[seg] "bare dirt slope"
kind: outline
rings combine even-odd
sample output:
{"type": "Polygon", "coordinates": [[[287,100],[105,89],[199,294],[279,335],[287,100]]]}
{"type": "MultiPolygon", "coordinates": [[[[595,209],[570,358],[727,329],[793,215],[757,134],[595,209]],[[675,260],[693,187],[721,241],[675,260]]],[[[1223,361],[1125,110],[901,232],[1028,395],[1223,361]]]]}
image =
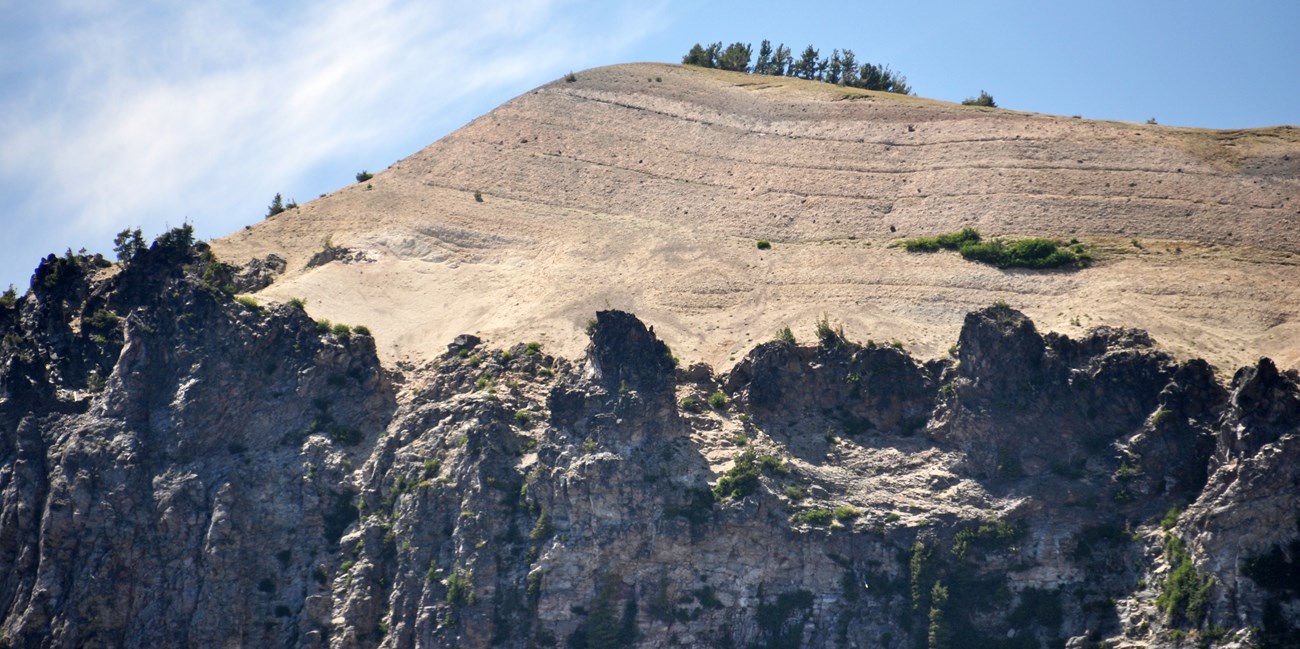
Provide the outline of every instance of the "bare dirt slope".
{"type": "Polygon", "coordinates": [[[539,339],[553,352],[573,355],[585,342],[582,327],[597,308],[623,308],[652,323],[681,359],[727,367],[743,352],[788,324],[804,339],[825,312],[855,340],[900,340],[919,355],[941,356],[955,340],[965,313],[1000,299],[1025,312],[1043,328],[1073,334],[1100,324],[1142,327],[1179,356],[1206,358],[1227,372],[1264,354],[1291,368],[1300,365],[1300,131],[1288,126],[1242,131],[1208,131],[1020,113],[833,87],[826,84],[657,64],[630,64],[590,70],[526,93],[377,175],[213,243],[219,256],[235,264],[276,252],[289,260],[288,271],[259,297],[274,301],[304,297],[313,316],[371,327],[387,362],[437,355],[457,333],[476,332],[502,345],[539,339]],[[888,245],[899,238],[950,231],[967,225],[989,235],[1036,235],[1078,239],[1093,248],[1101,263],[1079,272],[1004,271],[963,261],[954,254],[914,255],[888,245]],[[327,242],[361,252],[362,260],[305,267],[327,242]],[[769,252],[755,249],[758,238],[773,241],[769,252]]]}

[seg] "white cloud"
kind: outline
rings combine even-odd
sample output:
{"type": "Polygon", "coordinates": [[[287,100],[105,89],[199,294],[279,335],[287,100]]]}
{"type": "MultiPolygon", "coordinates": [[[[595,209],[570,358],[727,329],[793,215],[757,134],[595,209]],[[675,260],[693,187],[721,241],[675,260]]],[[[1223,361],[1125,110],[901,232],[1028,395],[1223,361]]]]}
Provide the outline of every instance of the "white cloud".
{"type": "Polygon", "coordinates": [[[152,232],[190,217],[205,236],[220,235],[258,217],[272,192],[343,185],[349,178],[313,179],[313,172],[347,163],[360,167],[384,154],[375,168],[414,151],[450,127],[439,116],[462,113],[458,107],[591,65],[616,62],[620,53],[661,25],[661,4],[535,0],[484,3],[400,1],[285,3],[273,14],[250,2],[188,3],[79,1],[52,4],[20,16],[24,38],[0,49],[11,64],[0,69],[0,81],[15,79],[0,95],[0,189],[7,197],[0,246],[21,258],[19,270],[0,268],[0,277],[28,272],[37,255],[68,244],[103,248],[119,228],[140,224],[152,232]]]}

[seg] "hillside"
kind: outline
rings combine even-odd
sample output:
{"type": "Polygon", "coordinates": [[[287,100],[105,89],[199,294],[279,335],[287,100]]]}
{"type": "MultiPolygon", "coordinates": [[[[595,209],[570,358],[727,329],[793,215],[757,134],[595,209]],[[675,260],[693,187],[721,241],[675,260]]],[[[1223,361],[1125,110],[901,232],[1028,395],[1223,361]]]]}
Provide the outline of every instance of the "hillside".
{"type": "Polygon", "coordinates": [[[1230,134],[1041,116],[665,65],[626,65],[579,73],[522,96],[383,173],[210,244],[177,227],[113,263],[97,255],[48,255],[35,271],[30,290],[0,299],[0,647],[574,648],[1285,649],[1300,646],[1300,379],[1297,363],[1297,130],[1287,127],[1230,134]],[[995,235],[1076,237],[1097,263],[1072,271],[997,270],[948,253],[908,254],[895,240],[970,226],[995,235]]]}
{"type": "Polygon", "coordinates": [[[1046,328],[1075,335],[1100,324],[1142,327],[1181,358],[1203,357],[1225,371],[1266,354],[1289,368],[1300,363],[1300,129],[1286,127],[1228,132],[1098,121],[971,107],[790,79],[657,64],[633,64],[589,70],[528,92],[375,176],[214,242],[218,256],[235,264],[277,253],[288,260],[288,271],[258,297],[278,301],[304,297],[313,316],[372,327],[385,361],[431,359],[458,333],[475,332],[503,344],[537,339],[570,356],[582,349],[581,326],[597,308],[623,308],[649,320],[680,357],[724,367],[783,325],[805,338],[823,312],[843,323],[851,339],[900,340],[921,356],[940,357],[956,337],[964,313],[1001,299],[1024,311],[1046,328]],[[968,225],[986,234],[1078,238],[1101,262],[1079,273],[1000,271],[946,255],[911,255],[888,245],[899,238],[951,231],[968,225]],[[305,268],[328,241],[361,261],[305,268]],[[757,239],[771,239],[773,250],[756,250],[757,239]]]}

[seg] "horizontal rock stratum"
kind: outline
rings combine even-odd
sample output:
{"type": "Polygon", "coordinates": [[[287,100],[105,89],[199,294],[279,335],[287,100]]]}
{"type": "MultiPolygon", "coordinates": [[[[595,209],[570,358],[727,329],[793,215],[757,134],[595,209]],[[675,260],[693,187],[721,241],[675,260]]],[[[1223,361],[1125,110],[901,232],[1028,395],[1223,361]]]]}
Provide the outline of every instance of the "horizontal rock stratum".
{"type": "Polygon", "coordinates": [[[1288,126],[1238,131],[1213,131],[1021,113],[832,86],[823,83],[656,64],[632,64],[589,70],[530,91],[375,176],[214,242],[219,257],[235,264],[277,253],[288,260],[288,271],[262,293],[266,300],[305,298],[313,316],[371,326],[387,361],[431,359],[454,334],[471,331],[505,344],[536,338],[569,355],[585,344],[575,333],[598,308],[624,308],[657,323],[657,331],[680,357],[724,367],[784,325],[806,335],[823,312],[842,322],[852,339],[901,340],[920,356],[939,357],[957,334],[966,311],[1003,299],[1053,330],[1078,334],[1095,325],[1140,326],[1181,358],[1202,357],[1225,370],[1269,355],[1285,368],[1300,365],[1300,129],[1288,126]],[[1082,272],[998,270],[948,255],[912,255],[889,245],[899,238],[977,227],[984,234],[1079,239],[1100,261],[1082,272]],[[768,252],[755,248],[761,238],[774,243],[768,252]]]}

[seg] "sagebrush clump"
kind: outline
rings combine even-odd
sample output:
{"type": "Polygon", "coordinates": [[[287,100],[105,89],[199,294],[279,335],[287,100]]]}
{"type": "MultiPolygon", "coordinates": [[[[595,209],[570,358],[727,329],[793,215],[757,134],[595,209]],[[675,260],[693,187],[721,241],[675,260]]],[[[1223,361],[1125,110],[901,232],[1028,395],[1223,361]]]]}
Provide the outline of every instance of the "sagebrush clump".
{"type": "Polygon", "coordinates": [[[1053,269],[1058,268],[1084,268],[1093,260],[1080,243],[1071,248],[1064,246],[1054,239],[1040,238],[1029,238],[1014,240],[984,240],[975,228],[966,228],[957,232],[928,237],[921,237],[903,240],[900,244],[910,253],[928,253],[943,250],[957,251],[965,259],[1003,268],[1053,269]]]}

